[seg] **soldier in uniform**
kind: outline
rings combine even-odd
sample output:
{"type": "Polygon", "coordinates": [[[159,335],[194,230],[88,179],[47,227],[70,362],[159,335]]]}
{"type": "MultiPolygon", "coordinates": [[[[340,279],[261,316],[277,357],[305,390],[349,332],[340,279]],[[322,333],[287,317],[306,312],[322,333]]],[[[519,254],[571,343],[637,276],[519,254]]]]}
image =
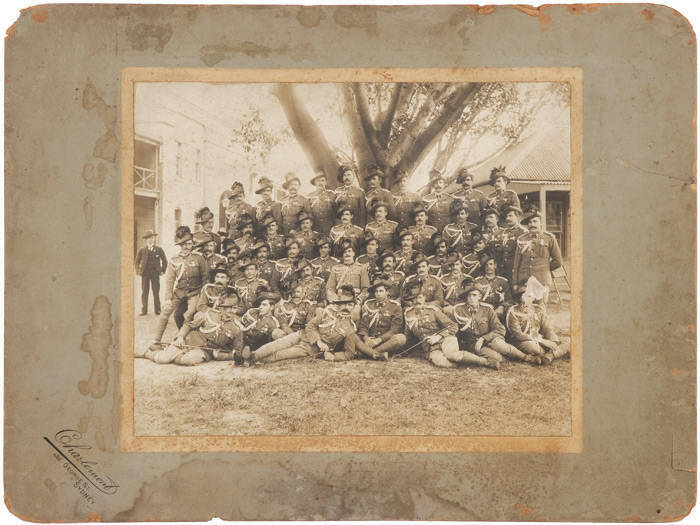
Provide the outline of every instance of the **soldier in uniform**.
{"type": "Polygon", "coordinates": [[[460,351],[458,341],[455,336],[458,328],[454,320],[445,315],[440,308],[425,303],[425,298],[422,293],[419,285],[415,284],[408,288],[405,300],[408,306],[405,310],[405,321],[408,332],[418,340],[422,348],[424,357],[430,362],[439,367],[454,367],[456,363],[472,364],[499,368],[498,361],[478,356],[466,351],[460,351]]]}
{"type": "Polygon", "coordinates": [[[382,250],[395,250],[396,246],[395,242],[398,223],[387,219],[387,214],[390,206],[384,201],[378,200],[371,200],[368,205],[374,220],[368,223],[365,229],[366,232],[370,232],[377,239],[382,250]]]}
{"type": "Polygon", "coordinates": [[[403,284],[406,276],[404,272],[395,269],[396,263],[395,255],[389,251],[384,251],[378,258],[377,263],[379,271],[375,278],[378,279],[380,278],[391,283],[387,290],[389,299],[400,299],[401,297],[403,284]]]}
{"type": "Polygon", "coordinates": [[[407,191],[408,174],[404,169],[396,175],[396,189],[393,195],[393,199],[395,214],[395,218],[398,224],[398,229],[406,228],[411,225],[411,214],[417,204],[423,203],[419,194],[407,191]]]}
{"type": "Polygon", "coordinates": [[[520,209],[520,203],[518,195],[514,191],[506,189],[507,185],[510,181],[509,177],[506,174],[505,166],[500,166],[492,169],[490,176],[490,183],[496,190],[487,196],[487,203],[489,207],[495,208],[500,217],[505,206],[514,206],[520,209]]]}
{"type": "Polygon", "coordinates": [[[287,236],[297,225],[299,214],[303,209],[310,217],[311,211],[309,200],[297,193],[302,182],[294,173],[290,172],[285,175],[285,181],[282,186],[288,195],[281,201],[281,212],[282,216],[281,233],[287,236]]]}
{"type": "Polygon", "coordinates": [[[280,289],[283,295],[287,295],[290,291],[291,284],[295,279],[296,272],[300,265],[305,259],[301,254],[298,240],[289,237],[286,244],[287,252],[287,257],[276,261],[276,267],[280,277],[280,289]]]}
{"type": "Polygon", "coordinates": [[[317,171],[315,175],[310,181],[317,189],[309,194],[309,201],[313,223],[320,234],[327,236],[335,221],[335,213],[334,206],[336,195],[332,190],[327,189],[327,175],[322,169],[317,171]]]}
{"type": "Polygon", "coordinates": [[[505,330],[494,310],[490,304],[481,302],[482,292],[473,282],[472,285],[467,287],[460,297],[464,302],[455,305],[452,316],[459,326],[458,336],[460,348],[491,360],[501,362],[504,356],[539,365],[540,359],[525,354],[505,341],[505,330]]]}
{"type": "Polygon", "coordinates": [[[252,250],[258,270],[258,276],[267,282],[272,292],[279,292],[279,286],[280,276],[274,261],[269,261],[269,246],[265,243],[259,240],[252,248],[252,250]]]}
{"type": "Polygon", "coordinates": [[[390,355],[406,345],[406,338],[403,332],[403,311],[399,302],[388,297],[388,290],[394,285],[389,280],[377,279],[368,289],[373,298],[366,300],[362,307],[359,325],[358,334],[366,344],[377,352],[382,353],[386,352],[390,355]]]}
{"type": "Polygon", "coordinates": [[[417,253],[412,246],[414,245],[413,234],[407,229],[399,231],[398,236],[401,247],[394,254],[396,264],[395,269],[402,271],[407,274],[410,273],[410,268],[417,253]]]}
{"type": "MultiPolygon", "coordinates": [[[[329,302],[335,301],[337,297],[338,291],[342,286],[350,286],[354,289],[355,296],[360,302],[366,298],[368,289],[370,284],[367,270],[365,266],[355,261],[355,252],[352,246],[348,246],[343,251],[341,255],[341,263],[332,268],[330,276],[326,285],[326,296],[329,302]]],[[[359,305],[357,315],[359,316],[359,305]]]]}
{"type": "Polygon", "coordinates": [[[315,306],[323,307],[325,304],[325,287],[326,281],[320,277],[313,275],[314,268],[310,262],[306,260],[302,260],[299,264],[296,273],[296,280],[292,287],[300,286],[303,291],[302,299],[310,301],[315,306]]]}
{"type": "MultiPolygon", "coordinates": [[[[215,267],[209,270],[209,282],[203,286],[199,295],[197,310],[201,311],[206,308],[213,307],[222,294],[230,284],[230,278],[226,267],[215,267]]],[[[236,299],[238,298],[236,293],[236,299]]]]}
{"type": "Polygon", "coordinates": [[[335,207],[340,211],[342,208],[349,207],[352,213],[352,221],[363,230],[367,222],[366,213],[366,204],[364,191],[352,184],[356,181],[356,177],[352,167],[348,165],[342,165],[338,171],[338,181],[342,184],[335,189],[335,207]]]}
{"type": "Polygon", "coordinates": [[[220,235],[213,231],[214,225],[214,215],[207,206],[197,210],[195,214],[195,234],[200,231],[209,234],[215,243],[215,253],[219,254],[221,250],[222,237],[220,235]]]}
{"type": "Polygon", "coordinates": [[[252,216],[245,213],[239,216],[239,218],[237,227],[240,234],[234,240],[238,247],[240,257],[248,256],[252,255],[251,249],[254,244],[255,246],[256,240],[254,234],[254,222],[252,216]]]}
{"type": "Polygon", "coordinates": [[[312,229],[312,218],[305,210],[299,211],[298,220],[298,229],[289,233],[299,242],[301,254],[306,258],[310,260],[316,257],[316,242],[320,234],[312,229]]]}
{"type": "Polygon", "coordinates": [[[466,209],[462,200],[454,200],[450,211],[453,222],[449,223],[442,231],[442,236],[445,240],[450,251],[465,255],[471,240],[472,233],[478,229],[478,225],[469,221],[467,209],[466,209]]]}
{"type": "Polygon", "coordinates": [[[484,194],[479,190],[473,188],[473,175],[465,168],[461,168],[458,172],[456,183],[462,185],[462,189],[453,194],[454,198],[460,201],[467,212],[467,221],[478,224],[480,220],[481,213],[487,206],[487,200],[484,194]]]}
{"type": "Polygon", "coordinates": [[[450,219],[450,212],[454,197],[445,191],[446,186],[446,182],[441,172],[434,169],[430,173],[430,193],[423,198],[423,203],[427,212],[428,218],[428,223],[433,226],[436,230],[442,232],[450,219]]]}
{"type": "Polygon", "coordinates": [[[502,213],[502,218],[504,225],[501,239],[502,245],[500,251],[500,257],[497,257],[498,273],[510,279],[512,275],[513,266],[517,244],[517,239],[528,230],[520,224],[520,219],[522,212],[519,208],[512,206],[504,206],[502,213]]]}
{"type": "Polygon", "coordinates": [[[490,253],[486,252],[482,257],[480,263],[483,270],[483,275],[476,277],[474,283],[482,291],[482,301],[491,305],[501,321],[505,320],[505,313],[507,309],[512,303],[511,287],[509,282],[506,278],[496,274],[497,265],[495,257],[490,253]]]}
{"type": "Polygon", "coordinates": [[[541,215],[537,209],[533,209],[523,217],[521,223],[528,227],[528,232],[518,237],[511,283],[519,283],[527,280],[530,276],[534,276],[545,288],[542,303],[547,304],[549,289],[553,282],[552,271],[562,266],[563,262],[559,246],[557,241],[553,234],[542,230],[541,223],[541,215]]]}
{"type": "Polygon", "coordinates": [[[569,353],[568,341],[563,344],[552,327],[545,308],[541,305],[534,303],[535,295],[528,288],[527,283],[515,287],[515,293],[518,303],[510,307],[506,315],[506,323],[510,340],[518,349],[527,354],[539,356],[543,364],[549,364],[556,358],[564,356],[569,353]]]}
{"type": "Polygon", "coordinates": [[[470,285],[473,281],[472,276],[467,276],[463,273],[461,262],[456,254],[450,254],[444,268],[444,275],[440,277],[443,288],[444,303],[446,303],[443,307],[443,312],[451,316],[455,305],[459,303],[461,294],[464,292],[466,286],[470,285]]]}
{"type": "Polygon", "coordinates": [[[217,267],[223,267],[227,266],[227,259],[222,255],[216,253],[216,242],[211,233],[201,231],[194,234],[194,253],[198,253],[204,258],[207,265],[207,275],[210,269],[217,267]]]}
{"type": "Polygon", "coordinates": [[[377,261],[379,254],[379,243],[377,239],[370,231],[366,231],[363,244],[364,248],[364,253],[357,257],[357,262],[364,265],[367,269],[370,280],[372,282],[377,271],[377,261]]]}
{"type": "Polygon", "coordinates": [[[492,252],[496,257],[500,258],[500,254],[503,244],[503,229],[498,226],[499,214],[495,208],[486,208],[482,213],[482,226],[480,231],[486,243],[486,250],[492,252]]]}
{"type": "Polygon", "coordinates": [[[429,270],[431,274],[439,278],[442,276],[445,264],[446,264],[449,256],[451,255],[448,249],[446,240],[437,232],[432,238],[435,254],[428,257],[429,270]]]}
{"type": "Polygon", "coordinates": [[[255,216],[255,211],[253,207],[244,200],[245,192],[242,183],[235,181],[231,187],[231,194],[229,197],[225,214],[228,226],[228,237],[235,239],[241,235],[241,233],[238,227],[239,217],[245,213],[251,218],[255,216]]]}
{"type": "Polygon", "coordinates": [[[444,303],[443,287],[441,282],[437,277],[430,275],[428,261],[424,256],[418,254],[413,265],[413,274],[408,276],[403,284],[405,293],[412,285],[417,284],[420,288],[421,294],[424,298],[426,304],[442,308],[444,303]]]}
{"type": "Polygon", "coordinates": [[[484,238],[480,232],[474,232],[471,237],[470,248],[469,252],[461,258],[464,273],[473,277],[476,277],[482,273],[481,258],[484,254],[486,245],[484,238]]]}
{"type": "Polygon", "coordinates": [[[234,240],[229,238],[225,238],[222,243],[222,254],[226,257],[228,273],[230,278],[230,283],[235,283],[237,279],[238,279],[244,276],[238,267],[238,247],[234,240]]]}
{"type": "Polygon", "coordinates": [[[330,238],[333,248],[334,255],[340,255],[340,250],[345,239],[351,240],[353,246],[357,252],[361,240],[364,235],[363,229],[352,223],[353,217],[353,211],[349,206],[344,206],[338,210],[338,215],[340,219],[340,223],[334,226],[330,232],[330,238]]]}
{"type": "Polygon", "coordinates": [[[244,276],[235,281],[234,285],[241,302],[245,308],[252,308],[257,298],[258,289],[263,289],[269,292],[269,283],[258,276],[258,268],[255,261],[251,258],[246,256],[239,261],[239,268],[243,273],[244,276]]]}
{"type": "Polygon", "coordinates": [[[168,261],[164,252],[161,247],[155,245],[155,240],[156,234],[151,230],[147,230],[143,237],[146,241],[147,245],[139,250],[135,259],[136,273],[141,276],[142,292],[142,307],[140,315],[147,315],[148,307],[149,288],[153,291],[154,308],[156,315],[160,314],[161,308],[159,290],[160,292],[160,275],[166,271],[168,261]]]}
{"type": "Polygon", "coordinates": [[[176,231],[174,243],[180,247],[180,253],[171,259],[166,270],[165,301],[161,314],[158,318],[154,339],[151,349],[156,350],[160,349],[162,336],[165,331],[170,317],[183,303],[187,304],[184,320],[188,321],[192,319],[196,310],[198,296],[201,288],[205,283],[208,276],[206,262],[201,255],[192,253],[193,237],[188,226],[179,226],[176,231]]]}
{"type": "Polygon", "coordinates": [[[433,249],[432,240],[433,236],[437,233],[437,228],[427,224],[428,215],[427,212],[423,206],[419,204],[413,211],[414,225],[408,229],[413,236],[414,243],[413,248],[426,256],[432,254],[433,249]]]}
{"type": "Polygon", "coordinates": [[[255,300],[253,304],[253,308],[248,309],[241,319],[241,329],[244,335],[245,344],[248,348],[244,348],[242,356],[246,359],[250,357],[249,350],[254,350],[274,339],[278,339],[284,336],[279,321],[274,317],[273,312],[274,306],[279,299],[279,295],[264,288],[255,292],[255,300]]]}
{"type": "Polygon", "coordinates": [[[314,271],[314,275],[320,278],[325,282],[329,278],[332,267],[340,263],[340,260],[330,255],[331,251],[331,242],[329,238],[325,237],[319,237],[317,241],[317,247],[319,252],[319,256],[311,261],[314,271]]]}
{"type": "Polygon", "coordinates": [[[316,310],[316,304],[304,298],[306,290],[301,281],[296,281],[292,284],[290,297],[288,300],[282,299],[275,305],[274,311],[274,315],[280,324],[280,329],[287,335],[302,331],[315,314],[316,310]]]}
{"type": "Polygon", "coordinates": [[[254,192],[262,197],[255,209],[255,213],[256,235],[260,237],[265,235],[266,231],[263,219],[266,215],[271,215],[278,224],[282,224],[281,203],[272,199],[273,188],[273,182],[267,177],[261,177],[259,181],[259,188],[254,192]]]}
{"type": "Polygon", "coordinates": [[[265,229],[265,234],[263,238],[265,242],[270,248],[270,260],[276,260],[285,257],[286,247],[286,239],[278,232],[279,224],[271,214],[268,214],[263,217],[262,222],[263,226],[265,229]]]}
{"type": "Polygon", "coordinates": [[[380,185],[384,177],[384,173],[379,166],[370,166],[368,169],[368,174],[365,180],[366,181],[365,200],[366,209],[371,209],[369,204],[373,201],[378,201],[386,203],[387,207],[386,209],[387,217],[395,217],[395,212],[393,208],[393,196],[391,192],[380,185]]]}
{"type": "Polygon", "coordinates": [[[220,360],[234,360],[239,364],[243,361],[238,361],[243,345],[243,336],[237,323],[234,310],[238,303],[235,292],[229,287],[212,307],[204,307],[202,311],[197,312],[192,320],[185,323],[182,327],[173,343],[164,348],[149,348],[141,352],[135,351],[135,357],[145,358],[159,364],[174,363],[179,365],[192,366],[211,359],[220,360]]]}

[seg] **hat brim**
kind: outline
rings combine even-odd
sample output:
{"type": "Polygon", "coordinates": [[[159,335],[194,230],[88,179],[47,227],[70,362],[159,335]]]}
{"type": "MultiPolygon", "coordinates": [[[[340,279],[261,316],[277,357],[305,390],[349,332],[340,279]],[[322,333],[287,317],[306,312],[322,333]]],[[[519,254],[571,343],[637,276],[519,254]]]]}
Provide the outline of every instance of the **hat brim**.
{"type": "Polygon", "coordinates": [[[317,175],[310,179],[310,183],[315,186],[316,185],[315,181],[319,180],[317,179],[325,178],[327,181],[327,177],[324,173],[324,175],[317,175]]]}
{"type": "Polygon", "coordinates": [[[156,237],[157,237],[157,235],[156,233],[153,233],[145,235],[141,238],[146,239],[156,237]]]}
{"type": "Polygon", "coordinates": [[[291,183],[296,181],[299,185],[301,185],[301,181],[299,178],[295,178],[284,182],[282,185],[282,186],[285,190],[288,189],[288,188],[291,183]]]}

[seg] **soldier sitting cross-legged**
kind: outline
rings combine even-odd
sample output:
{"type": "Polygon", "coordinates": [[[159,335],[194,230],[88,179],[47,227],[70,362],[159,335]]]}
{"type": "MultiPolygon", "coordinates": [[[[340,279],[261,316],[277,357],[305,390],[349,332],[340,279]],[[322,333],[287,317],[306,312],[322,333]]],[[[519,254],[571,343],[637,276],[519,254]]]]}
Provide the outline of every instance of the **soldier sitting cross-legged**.
{"type": "Polygon", "coordinates": [[[406,344],[406,336],[402,333],[403,325],[403,312],[399,302],[388,298],[388,291],[393,285],[389,280],[377,279],[368,290],[374,297],[366,301],[362,307],[358,333],[364,342],[376,351],[381,353],[386,352],[390,354],[397,351],[406,344]]]}

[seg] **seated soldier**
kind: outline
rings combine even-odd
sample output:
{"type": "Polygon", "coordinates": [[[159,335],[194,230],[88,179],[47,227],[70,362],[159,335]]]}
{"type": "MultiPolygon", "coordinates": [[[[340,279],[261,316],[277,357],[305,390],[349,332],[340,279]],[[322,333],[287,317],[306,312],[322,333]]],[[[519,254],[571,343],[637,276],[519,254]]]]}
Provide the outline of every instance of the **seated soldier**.
{"type": "Polygon", "coordinates": [[[256,295],[259,289],[269,290],[269,283],[258,276],[258,269],[255,261],[249,257],[244,257],[239,263],[239,268],[243,273],[243,277],[237,280],[234,284],[242,304],[246,308],[252,308],[256,300],[256,295]]]}
{"type": "Polygon", "coordinates": [[[428,219],[428,215],[426,210],[421,203],[414,208],[413,214],[414,225],[407,229],[412,234],[414,243],[413,248],[427,256],[433,253],[432,237],[437,233],[437,229],[427,223],[428,219]]]}
{"type": "Polygon", "coordinates": [[[456,363],[472,364],[499,368],[498,361],[478,356],[466,351],[460,351],[458,342],[455,336],[458,328],[456,323],[435,306],[426,304],[425,299],[418,284],[413,284],[407,288],[405,299],[408,306],[405,311],[405,319],[407,331],[418,340],[423,352],[423,357],[438,367],[454,367],[456,363]]]}
{"type": "Polygon", "coordinates": [[[320,237],[317,241],[317,245],[320,256],[312,260],[311,263],[314,269],[314,275],[324,280],[324,282],[329,278],[332,267],[340,263],[340,260],[330,255],[331,251],[331,242],[329,238],[325,237],[320,237]]]}
{"type": "Polygon", "coordinates": [[[341,288],[333,300],[307,324],[305,329],[297,336],[293,334],[264,345],[251,354],[251,361],[260,362],[272,362],[318,355],[323,353],[326,360],[347,360],[356,357],[359,352],[374,358],[386,358],[375,351],[363,342],[356,334],[356,328],[350,317],[356,301],[354,291],[351,286],[346,285],[341,288]],[[342,348],[342,352],[332,352],[337,348],[342,348]]]}
{"type": "Polygon", "coordinates": [[[238,364],[242,363],[243,336],[236,321],[234,310],[238,304],[236,293],[232,287],[227,287],[213,307],[204,307],[202,311],[197,312],[192,320],[184,323],[173,343],[164,348],[155,350],[150,348],[140,353],[135,353],[135,357],[143,357],[159,364],[174,363],[179,365],[192,366],[211,359],[220,360],[233,360],[238,364]]]}
{"type": "Polygon", "coordinates": [[[540,360],[535,357],[525,354],[513,346],[505,342],[505,330],[490,304],[481,302],[481,290],[473,284],[466,288],[460,297],[464,302],[455,305],[452,317],[459,326],[458,336],[459,347],[483,357],[500,362],[503,355],[535,364],[540,364],[540,360]]]}
{"type": "Polygon", "coordinates": [[[442,238],[440,234],[436,233],[433,237],[432,241],[433,243],[435,254],[430,256],[427,258],[429,266],[429,272],[439,278],[443,276],[443,270],[450,253],[448,249],[446,241],[442,238]]]}
{"type": "Polygon", "coordinates": [[[309,301],[315,306],[321,307],[325,306],[326,291],[325,288],[325,281],[321,278],[313,275],[313,266],[306,260],[302,260],[299,264],[296,273],[296,279],[292,285],[292,290],[297,285],[301,287],[303,291],[302,298],[309,301]]]}
{"type": "Polygon", "coordinates": [[[395,244],[395,237],[398,226],[397,222],[387,219],[388,210],[390,209],[390,205],[386,202],[379,200],[371,200],[369,207],[373,220],[367,224],[365,231],[370,233],[377,239],[379,246],[382,250],[394,250],[397,248],[395,244]]]}
{"type": "Polygon", "coordinates": [[[320,234],[312,229],[312,220],[311,215],[304,210],[301,210],[298,215],[298,229],[292,231],[288,234],[298,241],[301,255],[310,260],[316,257],[317,249],[316,243],[320,235],[320,234]]]}
{"type": "MultiPolygon", "coordinates": [[[[247,310],[241,319],[241,329],[244,335],[244,339],[246,346],[250,349],[254,350],[274,339],[278,339],[284,336],[279,321],[274,317],[273,312],[274,306],[280,297],[277,293],[270,292],[267,288],[264,288],[256,292],[256,297],[253,308],[247,310]]],[[[249,352],[244,350],[243,356],[245,359],[249,352]]]]}
{"type": "Polygon", "coordinates": [[[263,216],[262,223],[265,230],[264,241],[270,248],[270,253],[269,258],[274,261],[284,257],[286,249],[285,240],[284,236],[279,233],[279,224],[275,218],[270,214],[263,216]]]}
{"type": "Polygon", "coordinates": [[[269,246],[265,243],[259,240],[252,248],[258,270],[258,276],[266,281],[272,291],[279,291],[279,286],[280,276],[275,262],[269,260],[269,246]]]}
{"type": "Polygon", "coordinates": [[[511,293],[511,289],[509,281],[504,277],[496,275],[496,258],[490,253],[484,253],[480,261],[480,264],[483,271],[483,275],[476,277],[474,281],[475,285],[482,290],[482,301],[492,305],[500,320],[505,320],[505,313],[509,306],[513,304],[511,293]]]}
{"type": "Polygon", "coordinates": [[[372,233],[366,230],[365,234],[363,246],[365,252],[357,258],[357,262],[364,265],[367,269],[368,275],[371,281],[373,280],[377,270],[376,262],[377,264],[379,243],[372,233]]]}
{"type": "Polygon", "coordinates": [[[481,257],[484,256],[486,243],[480,232],[474,232],[472,235],[470,245],[470,251],[461,259],[463,267],[463,272],[467,275],[471,275],[472,277],[476,277],[482,274],[481,261],[481,257]]]}
{"type": "Polygon", "coordinates": [[[413,247],[414,243],[413,239],[413,235],[409,230],[406,229],[399,231],[398,236],[401,247],[394,253],[395,263],[396,261],[395,269],[406,273],[410,273],[410,268],[417,253],[413,247]]]}
{"type": "Polygon", "coordinates": [[[530,277],[527,282],[515,287],[517,291],[513,294],[519,303],[510,307],[506,315],[506,323],[510,341],[520,350],[528,354],[539,356],[544,364],[549,364],[556,358],[561,357],[569,353],[569,341],[562,342],[552,327],[545,308],[541,305],[534,303],[535,299],[542,298],[543,290],[538,294],[537,288],[543,288],[534,277],[530,277]]]}
{"type": "Polygon", "coordinates": [[[404,292],[413,284],[416,283],[419,285],[426,304],[435,306],[442,309],[444,303],[443,288],[441,281],[437,277],[430,275],[427,258],[422,255],[418,255],[414,263],[413,268],[414,274],[407,277],[404,284],[404,292]]]}
{"type": "Polygon", "coordinates": [[[363,229],[352,223],[353,217],[353,210],[348,206],[342,206],[337,213],[340,219],[340,223],[334,226],[329,233],[329,237],[331,241],[334,255],[341,256],[340,251],[344,240],[348,239],[351,241],[356,254],[361,240],[364,235],[363,229]]]}
{"type": "Polygon", "coordinates": [[[445,304],[442,311],[448,315],[452,315],[454,306],[460,302],[459,296],[465,291],[465,286],[470,285],[473,281],[472,276],[465,276],[462,270],[461,262],[456,254],[451,254],[448,258],[443,270],[444,275],[440,278],[443,288],[443,295],[445,304]]]}
{"type": "Polygon", "coordinates": [[[316,311],[316,304],[304,298],[305,289],[299,280],[292,284],[290,297],[288,300],[282,299],[275,305],[274,312],[275,318],[279,321],[281,330],[287,335],[303,330],[308,322],[312,319],[316,311]]]}
{"type": "Polygon", "coordinates": [[[369,287],[369,291],[374,297],[365,301],[362,307],[361,316],[359,324],[358,334],[367,345],[373,348],[376,352],[392,354],[398,350],[406,344],[406,336],[402,333],[403,327],[403,311],[399,302],[388,298],[387,292],[393,284],[386,280],[378,279],[369,287]]]}
{"type": "Polygon", "coordinates": [[[209,282],[203,286],[199,296],[197,309],[200,311],[204,309],[204,307],[213,307],[216,302],[229,284],[230,280],[227,268],[223,267],[215,267],[209,271],[209,282]]]}
{"type": "Polygon", "coordinates": [[[389,281],[392,285],[387,289],[389,299],[400,299],[403,285],[406,276],[404,272],[395,269],[396,261],[394,254],[390,251],[387,250],[380,255],[377,260],[378,272],[375,278],[380,278],[389,281]]]}

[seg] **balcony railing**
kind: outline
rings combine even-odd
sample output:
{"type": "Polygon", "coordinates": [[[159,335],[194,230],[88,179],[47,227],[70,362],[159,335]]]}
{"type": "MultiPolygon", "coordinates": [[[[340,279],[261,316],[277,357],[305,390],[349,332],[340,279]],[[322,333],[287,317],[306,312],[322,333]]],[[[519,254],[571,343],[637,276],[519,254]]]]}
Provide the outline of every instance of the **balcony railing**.
{"type": "Polygon", "coordinates": [[[156,171],[148,168],[138,166],[134,166],[134,186],[136,190],[140,189],[155,192],[159,191],[157,176],[156,171]]]}

